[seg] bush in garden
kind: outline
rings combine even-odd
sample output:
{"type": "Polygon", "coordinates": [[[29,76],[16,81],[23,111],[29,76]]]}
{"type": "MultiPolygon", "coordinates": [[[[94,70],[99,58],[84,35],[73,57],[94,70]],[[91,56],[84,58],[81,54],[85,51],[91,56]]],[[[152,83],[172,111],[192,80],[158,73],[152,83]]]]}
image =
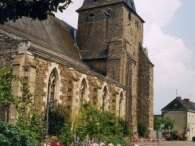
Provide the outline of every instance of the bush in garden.
{"type": "Polygon", "coordinates": [[[3,146],[35,146],[39,145],[39,141],[36,138],[36,133],[30,130],[29,127],[23,128],[20,127],[16,125],[16,126],[3,122],[0,122],[0,145],[3,146]]]}
{"type": "Polygon", "coordinates": [[[147,137],[148,133],[148,130],[144,122],[139,122],[138,125],[138,133],[140,137],[147,137]]]}
{"type": "Polygon", "coordinates": [[[89,105],[84,105],[80,113],[77,124],[75,126],[74,131],[81,141],[85,140],[85,138],[89,137],[89,139],[95,139],[100,142],[101,141],[108,143],[120,144],[125,146],[127,145],[125,140],[124,137],[130,137],[129,133],[126,132],[129,130],[126,130],[127,128],[124,121],[113,114],[105,111],[99,111],[95,108],[89,105]]]}

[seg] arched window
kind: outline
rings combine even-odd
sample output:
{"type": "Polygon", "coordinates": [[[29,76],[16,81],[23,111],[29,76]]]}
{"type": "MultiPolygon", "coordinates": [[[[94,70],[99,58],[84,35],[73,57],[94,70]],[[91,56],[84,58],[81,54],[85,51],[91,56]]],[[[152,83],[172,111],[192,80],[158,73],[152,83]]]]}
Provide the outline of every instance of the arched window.
{"type": "Polygon", "coordinates": [[[56,69],[54,69],[51,73],[49,78],[48,87],[48,102],[51,103],[49,102],[54,102],[56,98],[57,92],[57,86],[58,78],[58,74],[56,69]]]}
{"type": "Polygon", "coordinates": [[[104,86],[102,97],[102,111],[105,111],[106,109],[106,101],[108,94],[108,89],[105,87],[104,86]]]}
{"type": "Polygon", "coordinates": [[[55,126],[55,123],[52,122],[54,121],[53,118],[54,118],[52,114],[52,109],[54,106],[57,98],[58,90],[58,86],[59,88],[58,84],[59,78],[58,73],[56,68],[54,69],[53,69],[49,77],[48,86],[47,101],[46,117],[47,123],[47,135],[53,134],[54,131],[53,130],[55,126]]]}
{"type": "Polygon", "coordinates": [[[121,91],[119,102],[119,118],[122,114],[123,110],[123,99],[124,101],[123,93],[121,91]]]}
{"type": "Polygon", "coordinates": [[[85,95],[86,97],[87,88],[87,83],[85,79],[83,79],[81,83],[80,90],[80,102],[82,106],[86,101],[85,102],[86,99],[85,95]]]}

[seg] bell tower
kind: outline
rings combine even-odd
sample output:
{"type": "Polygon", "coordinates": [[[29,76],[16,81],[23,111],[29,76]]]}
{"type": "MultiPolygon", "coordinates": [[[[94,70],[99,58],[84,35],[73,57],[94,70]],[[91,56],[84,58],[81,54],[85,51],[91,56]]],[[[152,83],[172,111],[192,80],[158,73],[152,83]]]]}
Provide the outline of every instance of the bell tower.
{"type": "Polygon", "coordinates": [[[85,0],[82,7],[77,11],[79,14],[78,30],[77,39],[83,61],[93,70],[118,82],[123,85],[127,87],[127,113],[128,113],[126,118],[135,135],[137,134],[137,111],[138,87],[139,49],[142,44],[143,40],[143,19],[137,14],[134,2],[134,0],[85,0]]]}

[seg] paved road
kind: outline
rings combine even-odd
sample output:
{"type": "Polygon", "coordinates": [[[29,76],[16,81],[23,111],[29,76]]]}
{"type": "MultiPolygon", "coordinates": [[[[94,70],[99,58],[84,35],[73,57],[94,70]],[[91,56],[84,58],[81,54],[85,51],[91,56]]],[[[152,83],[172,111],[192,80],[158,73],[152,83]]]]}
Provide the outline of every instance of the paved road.
{"type": "Polygon", "coordinates": [[[143,144],[139,146],[195,146],[195,141],[194,143],[192,142],[162,142],[159,144],[143,144]]]}

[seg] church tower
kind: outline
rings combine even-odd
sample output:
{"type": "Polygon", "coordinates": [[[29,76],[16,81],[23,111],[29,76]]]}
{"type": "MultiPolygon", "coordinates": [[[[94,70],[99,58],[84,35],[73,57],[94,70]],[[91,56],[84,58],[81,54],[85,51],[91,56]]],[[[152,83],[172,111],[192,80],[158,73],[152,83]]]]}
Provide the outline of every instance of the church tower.
{"type": "Polygon", "coordinates": [[[137,127],[138,123],[137,116],[138,87],[139,65],[139,52],[142,45],[143,39],[143,19],[137,14],[134,2],[134,0],[85,0],[82,7],[78,10],[79,16],[78,30],[77,39],[83,61],[93,70],[116,81],[125,86],[127,90],[127,116],[126,118],[135,136],[137,133],[137,127]]]}

